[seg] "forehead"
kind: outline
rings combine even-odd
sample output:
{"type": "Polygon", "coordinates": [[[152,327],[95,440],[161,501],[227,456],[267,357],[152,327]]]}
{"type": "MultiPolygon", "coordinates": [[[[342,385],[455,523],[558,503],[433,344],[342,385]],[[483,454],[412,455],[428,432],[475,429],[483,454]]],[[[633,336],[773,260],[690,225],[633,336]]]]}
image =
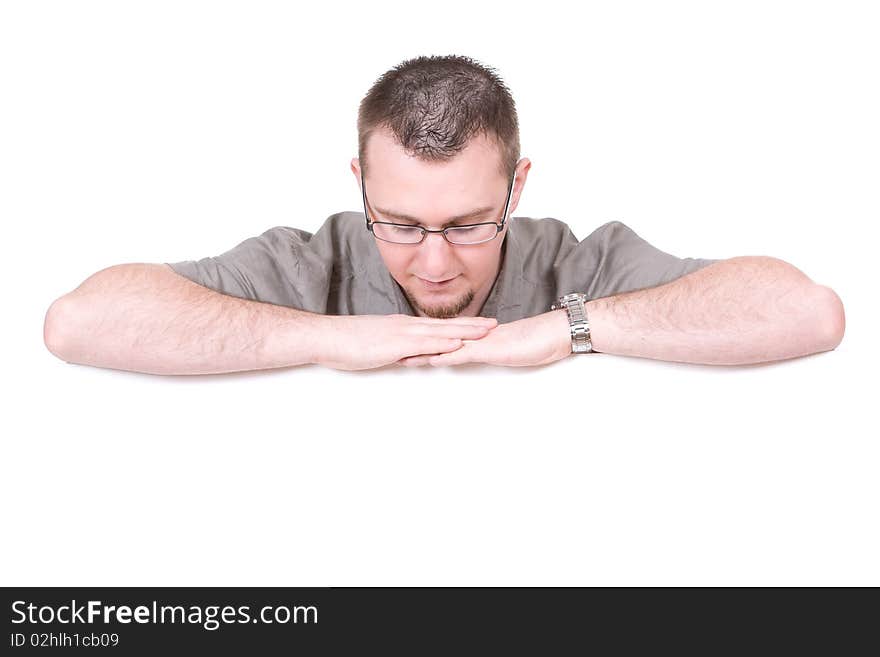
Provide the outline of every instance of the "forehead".
{"type": "Polygon", "coordinates": [[[506,193],[508,183],[499,172],[499,151],[497,146],[482,134],[475,137],[456,155],[445,161],[428,162],[406,152],[389,131],[382,129],[372,133],[366,147],[369,171],[365,179],[371,202],[401,212],[409,212],[426,203],[435,206],[442,199],[459,199],[458,204],[444,205],[455,214],[468,211],[482,204],[499,203],[498,195],[506,193]],[[406,203],[410,207],[400,207],[406,203]]]}

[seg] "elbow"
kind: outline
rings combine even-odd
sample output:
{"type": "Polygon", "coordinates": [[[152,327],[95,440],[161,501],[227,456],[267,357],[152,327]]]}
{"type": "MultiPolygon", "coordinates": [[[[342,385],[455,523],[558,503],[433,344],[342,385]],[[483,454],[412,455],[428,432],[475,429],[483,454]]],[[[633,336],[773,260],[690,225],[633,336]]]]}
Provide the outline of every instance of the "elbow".
{"type": "Polygon", "coordinates": [[[60,359],[67,361],[71,360],[69,355],[70,345],[70,319],[72,315],[70,307],[70,299],[66,296],[62,296],[54,301],[46,312],[43,329],[43,337],[45,346],[52,354],[60,359]]]}
{"type": "Polygon", "coordinates": [[[821,329],[822,351],[834,350],[841,342],[845,332],[845,313],[843,304],[839,296],[829,286],[817,285],[818,301],[814,307],[821,329]]]}

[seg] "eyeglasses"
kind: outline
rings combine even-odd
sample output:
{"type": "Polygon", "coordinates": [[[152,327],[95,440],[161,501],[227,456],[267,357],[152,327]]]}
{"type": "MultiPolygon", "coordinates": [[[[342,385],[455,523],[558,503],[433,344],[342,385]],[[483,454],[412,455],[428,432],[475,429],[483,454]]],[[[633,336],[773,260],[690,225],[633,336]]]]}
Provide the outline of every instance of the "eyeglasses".
{"type": "Polygon", "coordinates": [[[449,227],[442,229],[429,229],[416,225],[377,221],[371,221],[369,213],[363,171],[361,171],[361,186],[367,230],[373,233],[374,237],[383,241],[399,244],[418,244],[423,241],[428,233],[442,233],[447,242],[456,245],[472,245],[487,242],[495,238],[503,229],[507,216],[512,190],[516,175],[514,172],[509,184],[504,212],[500,223],[496,222],[486,222],[449,227]]]}

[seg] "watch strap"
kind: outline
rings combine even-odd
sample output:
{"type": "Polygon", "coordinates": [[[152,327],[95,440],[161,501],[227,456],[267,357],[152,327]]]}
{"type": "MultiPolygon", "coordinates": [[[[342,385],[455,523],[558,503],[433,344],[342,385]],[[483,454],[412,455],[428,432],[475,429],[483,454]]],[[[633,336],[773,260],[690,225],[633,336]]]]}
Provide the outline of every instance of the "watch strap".
{"type": "Polygon", "coordinates": [[[581,293],[569,293],[561,297],[551,306],[551,310],[566,308],[570,326],[572,345],[572,353],[591,353],[592,349],[589,322],[584,304],[587,300],[586,295],[581,293]]]}

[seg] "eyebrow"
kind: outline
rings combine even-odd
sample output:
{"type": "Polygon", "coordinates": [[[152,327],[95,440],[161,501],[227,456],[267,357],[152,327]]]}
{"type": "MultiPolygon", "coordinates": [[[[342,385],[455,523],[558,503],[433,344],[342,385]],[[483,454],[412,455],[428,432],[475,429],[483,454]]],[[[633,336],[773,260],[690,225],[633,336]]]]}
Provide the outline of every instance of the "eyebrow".
{"type": "MultiPolygon", "coordinates": [[[[495,207],[490,206],[476,209],[464,214],[452,217],[444,226],[464,220],[482,216],[494,211],[495,207]]],[[[418,219],[410,215],[395,212],[377,207],[376,211],[380,214],[388,217],[394,219],[419,223],[418,219]]]]}

